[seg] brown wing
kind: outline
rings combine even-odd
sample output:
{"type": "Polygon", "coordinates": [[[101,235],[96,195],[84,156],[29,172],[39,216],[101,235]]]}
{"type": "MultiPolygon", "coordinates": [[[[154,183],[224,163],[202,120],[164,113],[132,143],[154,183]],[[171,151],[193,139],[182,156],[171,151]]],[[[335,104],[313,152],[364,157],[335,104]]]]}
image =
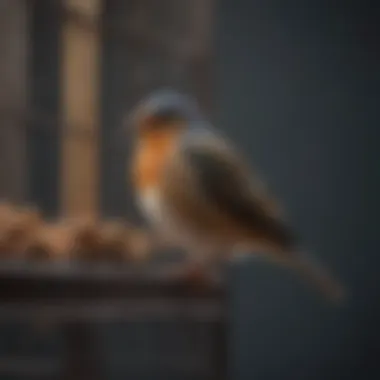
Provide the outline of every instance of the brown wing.
{"type": "Polygon", "coordinates": [[[274,209],[268,195],[263,192],[261,188],[256,186],[247,168],[239,157],[226,147],[219,144],[212,145],[202,144],[198,145],[190,144],[184,150],[185,156],[199,189],[206,199],[216,207],[226,216],[246,229],[250,229],[261,236],[284,249],[292,249],[295,244],[295,239],[291,231],[280,219],[274,209]]]}

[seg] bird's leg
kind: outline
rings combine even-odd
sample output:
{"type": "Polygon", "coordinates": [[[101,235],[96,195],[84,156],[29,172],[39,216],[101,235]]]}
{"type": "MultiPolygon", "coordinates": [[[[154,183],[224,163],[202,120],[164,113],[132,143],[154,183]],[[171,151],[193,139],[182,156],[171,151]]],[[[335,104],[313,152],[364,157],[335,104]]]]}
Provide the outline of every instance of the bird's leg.
{"type": "Polygon", "coordinates": [[[208,287],[211,283],[211,279],[207,272],[206,268],[199,262],[189,261],[183,266],[181,273],[181,278],[187,283],[191,286],[198,288],[203,288],[208,287]]]}
{"type": "Polygon", "coordinates": [[[194,286],[203,288],[210,286],[215,279],[215,274],[217,267],[220,262],[222,257],[217,253],[216,249],[207,248],[202,248],[195,249],[190,252],[189,258],[184,265],[183,270],[183,278],[190,284],[194,286]]]}

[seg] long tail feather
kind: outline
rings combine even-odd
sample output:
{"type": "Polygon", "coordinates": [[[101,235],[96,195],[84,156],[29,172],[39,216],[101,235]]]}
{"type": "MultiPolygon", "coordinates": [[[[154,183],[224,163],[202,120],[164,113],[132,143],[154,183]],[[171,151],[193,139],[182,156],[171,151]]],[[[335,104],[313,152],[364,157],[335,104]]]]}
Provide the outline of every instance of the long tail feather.
{"type": "Polygon", "coordinates": [[[345,300],[346,296],[347,296],[345,287],[324,267],[318,263],[315,258],[308,254],[303,253],[297,255],[297,256],[291,265],[304,279],[318,290],[329,300],[334,303],[340,303],[345,300]]]}

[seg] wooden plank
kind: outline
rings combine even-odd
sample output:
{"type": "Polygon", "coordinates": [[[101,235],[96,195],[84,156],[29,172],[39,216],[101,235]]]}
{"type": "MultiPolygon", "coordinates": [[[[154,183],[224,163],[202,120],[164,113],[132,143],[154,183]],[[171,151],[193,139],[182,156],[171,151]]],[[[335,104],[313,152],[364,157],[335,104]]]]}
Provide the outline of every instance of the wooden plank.
{"type": "Polygon", "coordinates": [[[0,319],[11,317],[17,319],[29,318],[36,319],[44,315],[51,319],[60,321],[83,320],[137,319],[146,318],[165,319],[178,315],[184,315],[195,320],[217,320],[223,312],[223,307],[226,289],[221,278],[215,278],[207,287],[197,288],[190,285],[179,274],[182,266],[178,264],[151,266],[140,268],[129,267],[119,268],[106,267],[101,265],[91,268],[73,264],[67,266],[47,264],[7,263],[3,262],[0,266],[0,319]]]}
{"type": "MultiPolygon", "coordinates": [[[[68,216],[81,215],[96,215],[98,211],[98,193],[99,189],[98,166],[98,154],[99,90],[100,34],[100,27],[85,28],[72,18],[67,17],[63,26],[62,35],[62,114],[64,126],[88,132],[88,139],[75,139],[75,133],[62,133],[61,180],[60,186],[61,198],[61,213],[68,216]]],[[[81,14],[92,21],[94,25],[98,25],[101,8],[101,0],[64,0],[64,6],[75,13],[81,14]]]]}
{"type": "Polygon", "coordinates": [[[19,264],[1,263],[0,268],[0,298],[2,302],[27,299],[36,301],[49,299],[60,300],[81,299],[98,300],[106,298],[117,298],[124,299],[128,297],[135,299],[158,298],[165,297],[173,299],[180,298],[214,299],[224,294],[223,278],[216,278],[206,287],[199,290],[189,285],[180,273],[183,267],[179,264],[168,264],[157,266],[150,266],[142,268],[115,267],[108,268],[102,265],[92,267],[77,265],[34,264],[30,263],[19,264]]]}
{"type": "Polygon", "coordinates": [[[21,109],[25,109],[27,101],[27,71],[29,46],[28,35],[28,2],[21,0],[1,0],[0,5],[0,118],[0,196],[17,201],[21,201],[25,199],[27,192],[26,159],[26,139],[25,120],[17,117],[21,109]]]}
{"type": "Polygon", "coordinates": [[[164,297],[160,299],[134,299],[126,298],[125,300],[105,299],[89,300],[85,297],[80,300],[67,300],[39,299],[38,302],[26,301],[20,301],[4,302],[0,303],[0,323],[8,321],[33,322],[49,321],[53,323],[92,322],[160,322],[164,322],[183,319],[190,320],[195,323],[200,323],[204,322],[213,323],[219,323],[225,312],[222,303],[217,300],[187,299],[169,299],[164,297]]]}
{"type": "MultiPolygon", "coordinates": [[[[60,185],[61,195],[61,214],[68,216],[76,216],[80,215],[97,216],[99,209],[98,199],[99,185],[98,128],[100,103],[99,105],[100,36],[99,19],[101,8],[101,0],[63,0],[63,4],[68,10],[69,17],[65,19],[62,34],[62,94],[63,128],[70,128],[70,133],[62,133],[61,181],[60,185]],[[86,28],[71,16],[70,12],[81,14],[93,24],[95,28],[86,28]],[[75,139],[76,133],[71,133],[71,128],[88,132],[88,139],[75,139]]],[[[66,348],[63,379],[102,379],[102,358],[98,355],[99,345],[92,330],[83,321],[76,324],[67,323],[63,325],[66,348]]]]}

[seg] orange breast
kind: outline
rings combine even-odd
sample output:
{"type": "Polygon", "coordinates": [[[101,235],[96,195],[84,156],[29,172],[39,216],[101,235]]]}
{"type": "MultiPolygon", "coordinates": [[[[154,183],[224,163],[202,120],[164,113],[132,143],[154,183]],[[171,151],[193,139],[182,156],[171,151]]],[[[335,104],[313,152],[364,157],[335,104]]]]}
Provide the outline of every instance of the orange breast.
{"type": "Polygon", "coordinates": [[[173,133],[173,131],[161,131],[158,133],[151,133],[141,137],[138,142],[132,168],[133,181],[136,188],[139,192],[158,185],[165,165],[176,145],[178,133],[173,133]]]}

